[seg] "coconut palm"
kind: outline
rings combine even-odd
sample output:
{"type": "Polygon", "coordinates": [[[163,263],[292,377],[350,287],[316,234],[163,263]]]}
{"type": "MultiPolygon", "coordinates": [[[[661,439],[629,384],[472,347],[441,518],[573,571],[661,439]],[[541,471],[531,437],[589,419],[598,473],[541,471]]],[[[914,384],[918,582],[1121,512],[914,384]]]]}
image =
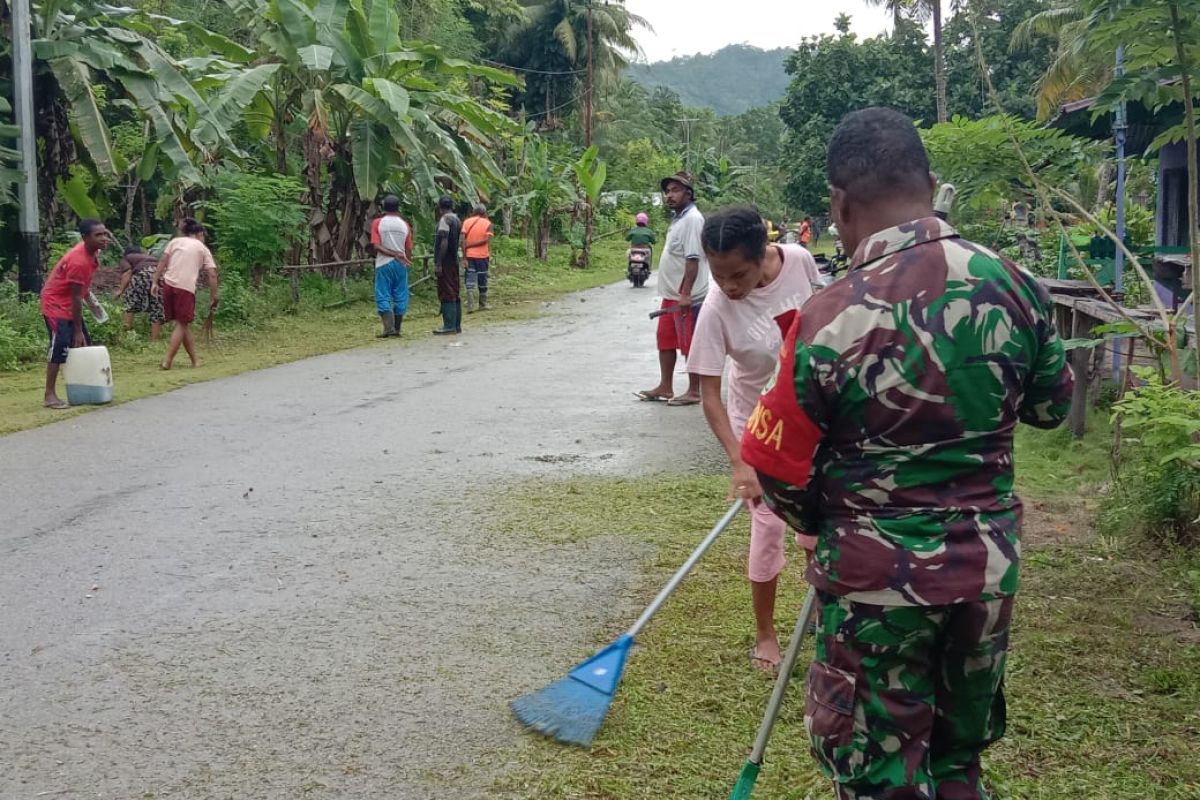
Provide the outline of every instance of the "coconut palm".
{"type": "Polygon", "coordinates": [[[1063,104],[1095,95],[1110,82],[1113,72],[1113,55],[1111,49],[1090,46],[1088,40],[1089,14],[1079,0],[1058,0],[1053,6],[1033,15],[1014,28],[1011,47],[1015,50],[1025,47],[1038,36],[1053,36],[1058,42],[1053,62],[1039,81],[1037,87],[1037,111],[1039,119],[1047,119],[1063,104]]]}
{"type": "Polygon", "coordinates": [[[579,89],[586,73],[588,53],[587,33],[589,6],[592,18],[592,58],[597,82],[602,84],[619,82],[629,60],[640,52],[632,31],[636,28],[649,28],[648,21],[625,8],[622,0],[600,3],[595,0],[519,0],[525,11],[524,19],[508,28],[498,43],[500,56],[504,62],[528,73],[525,92],[517,99],[527,111],[540,117],[543,127],[551,127],[580,100],[579,89]]]}
{"type": "MultiPolygon", "coordinates": [[[[869,5],[884,7],[892,13],[894,25],[898,26],[905,16],[909,16],[923,21],[927,19],[932,22],[935,77],[937,122],[944,122],[948,120],[945,58],[944,54],[942,5],[941,0],[865,0],[869,5]]],[[[959,2],[952,2],[952,8],[958,8],[959,2]]]]}

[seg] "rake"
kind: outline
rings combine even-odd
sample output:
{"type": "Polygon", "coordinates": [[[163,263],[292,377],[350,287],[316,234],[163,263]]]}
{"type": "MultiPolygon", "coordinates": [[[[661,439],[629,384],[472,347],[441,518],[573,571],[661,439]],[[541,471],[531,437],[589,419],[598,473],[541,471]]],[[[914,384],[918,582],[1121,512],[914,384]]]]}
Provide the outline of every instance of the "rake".
{"type": "Polygon", "coordinates": [[[816,601],[816,590],[810,586],[807,593],[790,642],[776,679],[775,684],[750,755],[744,765],[728,800],[750,800],[755,783],[762,767],[766,747],[782,705],[783,698],[802,644],[814,612],[816,601]]]}
{"type": "Polygon", "coordinates": [[[527,727],[543,735],[565,743],[587,748],[603,723],[622,675],[628,654],[637,635],[682,581],[711,545],[727,527],[742,507],[743,501],[738,499],[712,529],[629,629],[609,645],[576,666],[563,678],[537,691],[513,700],[510,705],[516,717],[527,727]]]}

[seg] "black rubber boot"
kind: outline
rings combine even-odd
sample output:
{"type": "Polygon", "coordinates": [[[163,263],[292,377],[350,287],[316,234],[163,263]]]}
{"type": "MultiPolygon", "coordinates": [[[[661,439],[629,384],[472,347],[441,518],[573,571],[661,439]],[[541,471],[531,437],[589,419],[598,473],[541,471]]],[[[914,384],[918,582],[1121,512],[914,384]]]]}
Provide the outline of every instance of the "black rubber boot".
{"type": "Polygon", "coordinates": [[[401,337],[401,332],[404,316],[403,314],[399,314],[395,316],[395,330],[394,337],[401,337]]]}
{"type": "Polygon", "coordinates": [[[462,317],[463,313],[462,308],[462,301],[460,300],[454,302],[454,309],[455,333],[461,333],[462,329],[462,317]]]}
{"type": "Polygon", "coordinates": [[[488,310],[489,308],[487,301],[487,295],[488,291],[485,289],[480,289],[478,299],[479,297],[479,304],[478,306],[479,310],[488,310]]]}
{"type": "Polygon", "coordinates": [[[379,314],[383,325],[383,333],[377,334],[377,338],[384,338],[396,335],[396,321],[393,312],[384,312],[379,314]]]}
{"type": "Polygon", "coordinates": [[[454,318],[454,303],[444,303],[441,304],[441,311],[443,323],[441,327],[432,331],[434,335],[448,335],[456,333],[454,318]]]}

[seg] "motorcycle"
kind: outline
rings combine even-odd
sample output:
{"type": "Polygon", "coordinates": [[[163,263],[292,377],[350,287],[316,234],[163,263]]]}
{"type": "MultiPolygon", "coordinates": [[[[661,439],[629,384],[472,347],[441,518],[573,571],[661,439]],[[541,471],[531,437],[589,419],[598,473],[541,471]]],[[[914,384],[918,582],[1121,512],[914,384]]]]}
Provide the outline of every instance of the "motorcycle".
{"type": "Polygon", "coordinates": [[[651,274],[652,249],[648,247],[633,247],[628,250],[627,278],[635,288],[640,288],[645,284],[651,274]]]}

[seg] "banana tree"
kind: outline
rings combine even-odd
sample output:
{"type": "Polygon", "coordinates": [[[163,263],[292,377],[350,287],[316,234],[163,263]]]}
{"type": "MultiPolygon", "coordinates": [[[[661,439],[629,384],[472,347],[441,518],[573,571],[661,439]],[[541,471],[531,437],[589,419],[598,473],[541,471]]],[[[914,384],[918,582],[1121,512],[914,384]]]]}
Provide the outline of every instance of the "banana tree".
{"type": "Polygon", "coordinates": [[[290,138],[299,135],[310,220],[313,259],[322,262],[346,259],[361,239],[367,206],[385,187],[406,198],[421,198],[430,202],[449,189],[474,199],[482,186],[501,185],[504,177],[488,152],[495,138],[516,124],[477,101],[467,90],[466,79],[502,86],[518,86],[520,81],[508,72],[447,58],[436,47],[400,42],[400,18],[392,0],[225,0],[242,18],[257,19],[263,59],[280,67],[251,106],[252,127],[274,139],[278,169],[284,170],[290,138]]]}
{"type": "MultiPolygon", "coordinates": [[[[16,204],[15,186],[21,177],[20,164],[20,152],[7,145],[19,137],[19,129],[14,125],[5,121],[0,121],[0,141],[7,144],[0,144],[0,207],[16,204]]],[[[0,119],[6,120],[11,118],[12,109],[7,100],[0,96],[0,119]]]]}
{"type": "Polygon", "coordinates": [[[250,96],[249,88],[270,72],[246,67],[255,54],[193,23],[144,14],[135,9],[102,5],[80,0],[45,0],[33,4],[35,116],[43,153],[39,179],[48,219],[60,218],[58,185],[74,185],[79,203],[77,172],[72,176],[71,165],[82,162],[94,173],[93,190],[101,191],[126,175],[133,184],[147,180],[157,171],[182,188],[201,183],[200,163],[241,154],[229,131],[250,96]],[[174,59],[155,42],[158,30],[169,24],[214,48],[223,58],[208,58],[203,66],[210,85],[203,92],[194,85],[198,70],[174,59]],[[132,159],[114,147],[110,121],[126,115],[145,124],[142,152],[132,159]]]}
{"type": "Polygon", "coordinates": [[[576,267],[585,268],[589,265],[591,248],[594,230],[594,215],[607,175],[607,165],[598,159],[598,145],[591,145],[572,166],[585,203],[584,212],[585,227],[582,247],[576,262],[576,267]]]}

